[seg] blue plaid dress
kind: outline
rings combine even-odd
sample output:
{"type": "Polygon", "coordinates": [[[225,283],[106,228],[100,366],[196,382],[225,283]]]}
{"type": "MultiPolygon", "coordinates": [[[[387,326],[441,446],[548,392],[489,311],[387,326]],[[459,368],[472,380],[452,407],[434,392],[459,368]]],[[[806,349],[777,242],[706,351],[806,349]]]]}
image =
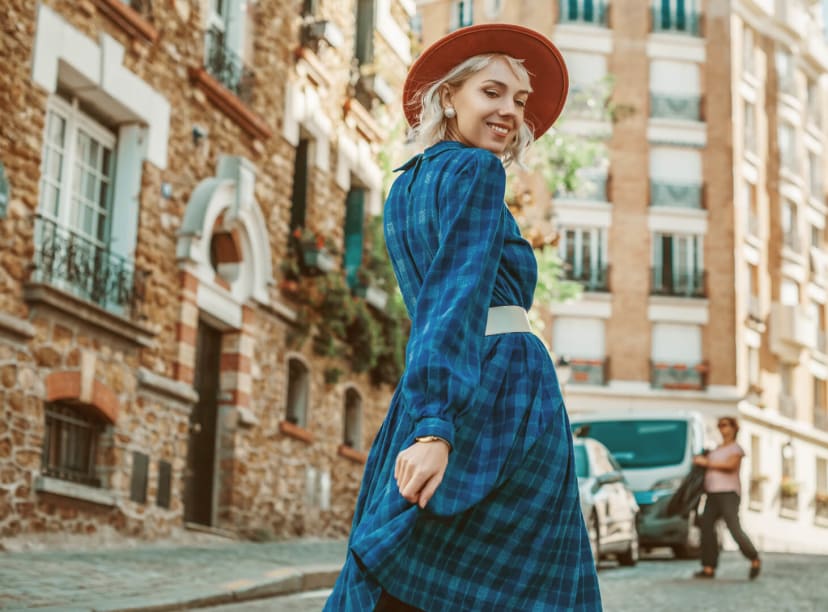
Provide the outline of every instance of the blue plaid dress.
{"type": "Polygon", "coordinates": [[[484,336],[488,307],[514,304],[529,309],[537,278],[536,259],[504,203],[505,172],[499,159],[490,152],[445,140],[405,163],[387,198],[384,217],[386,242],[412,323],[405,371],[369,455],[355,511],[346,562],[325,608],[334,611],[372,611],[383,588],[396,598],[427,611],[469,611],[602,610],[598,582],[580,509],[569,424],[552,361],[540,340],[530,332],[484,336]],[[453,446],[444,480],[424,511],[399,494],[393,475],[396,456],[417,437],[431,434],[446,438],[453,446]]]}

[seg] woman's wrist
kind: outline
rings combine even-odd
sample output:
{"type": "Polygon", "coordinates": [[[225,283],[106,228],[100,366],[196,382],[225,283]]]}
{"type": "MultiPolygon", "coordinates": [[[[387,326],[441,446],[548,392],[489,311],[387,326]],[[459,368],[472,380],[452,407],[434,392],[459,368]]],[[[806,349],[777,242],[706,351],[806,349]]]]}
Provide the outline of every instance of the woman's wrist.
{"type": "Polygon", "coordinates": [[[451,446],[447,440],[438,436],[432,435],[421,436],[415,437],[415,442],[420,443],[424,443],[443,442],[451,451],[451,446]]]}

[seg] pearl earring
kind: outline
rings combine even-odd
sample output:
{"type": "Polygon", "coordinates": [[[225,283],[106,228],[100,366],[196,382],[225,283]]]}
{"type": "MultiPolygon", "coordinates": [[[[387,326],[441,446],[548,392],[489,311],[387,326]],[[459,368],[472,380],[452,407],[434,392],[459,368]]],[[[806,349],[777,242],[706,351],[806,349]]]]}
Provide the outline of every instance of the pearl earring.
{"type": "Polygon", "coordinates": [[[443,113],[445,118],[447,119],[451,119],[455,117],[456,117],[456,112],[454,108],[452,107],[448,107],[444,109],[443,113]]]}

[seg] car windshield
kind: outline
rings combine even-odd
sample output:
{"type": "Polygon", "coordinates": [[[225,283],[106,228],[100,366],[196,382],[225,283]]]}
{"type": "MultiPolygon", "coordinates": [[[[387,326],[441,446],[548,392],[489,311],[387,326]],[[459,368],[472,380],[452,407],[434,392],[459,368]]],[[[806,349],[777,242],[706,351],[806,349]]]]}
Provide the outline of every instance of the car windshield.
{"type": "Polygon", "coordinates": [[[586,449],[584,444],[576,444],[574,447],[574,453],[576,472],[576,476],[579,478],[585,478],[589,477],[589,467],[586,449]]]}
{"type": "Polygon", "coordinates": [[[642,468],[675,465],[681,463],[685,453],[687,434],[687,422],[682,420],[622,420],[572,424],[573,429],[580,426],[589,425],[588,436],[602,442],[610,451],[622,468],[642,468]]]}

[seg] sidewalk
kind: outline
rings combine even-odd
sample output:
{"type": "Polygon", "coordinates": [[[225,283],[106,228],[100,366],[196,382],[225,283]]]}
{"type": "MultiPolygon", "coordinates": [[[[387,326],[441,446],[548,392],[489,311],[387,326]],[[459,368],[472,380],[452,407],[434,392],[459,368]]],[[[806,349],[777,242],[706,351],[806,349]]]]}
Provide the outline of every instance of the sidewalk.
{"type": "Polygon", "coordinates": [[[240,601],[332,586],[345,558],[347,541],[302,539],[280,542],[258,543],[240,542],[181,547],[157,545],[123,550],[0,553],[0,610],[33,609],[64,612],[87,611],[150,611],[177,610],[240,601]]]}

